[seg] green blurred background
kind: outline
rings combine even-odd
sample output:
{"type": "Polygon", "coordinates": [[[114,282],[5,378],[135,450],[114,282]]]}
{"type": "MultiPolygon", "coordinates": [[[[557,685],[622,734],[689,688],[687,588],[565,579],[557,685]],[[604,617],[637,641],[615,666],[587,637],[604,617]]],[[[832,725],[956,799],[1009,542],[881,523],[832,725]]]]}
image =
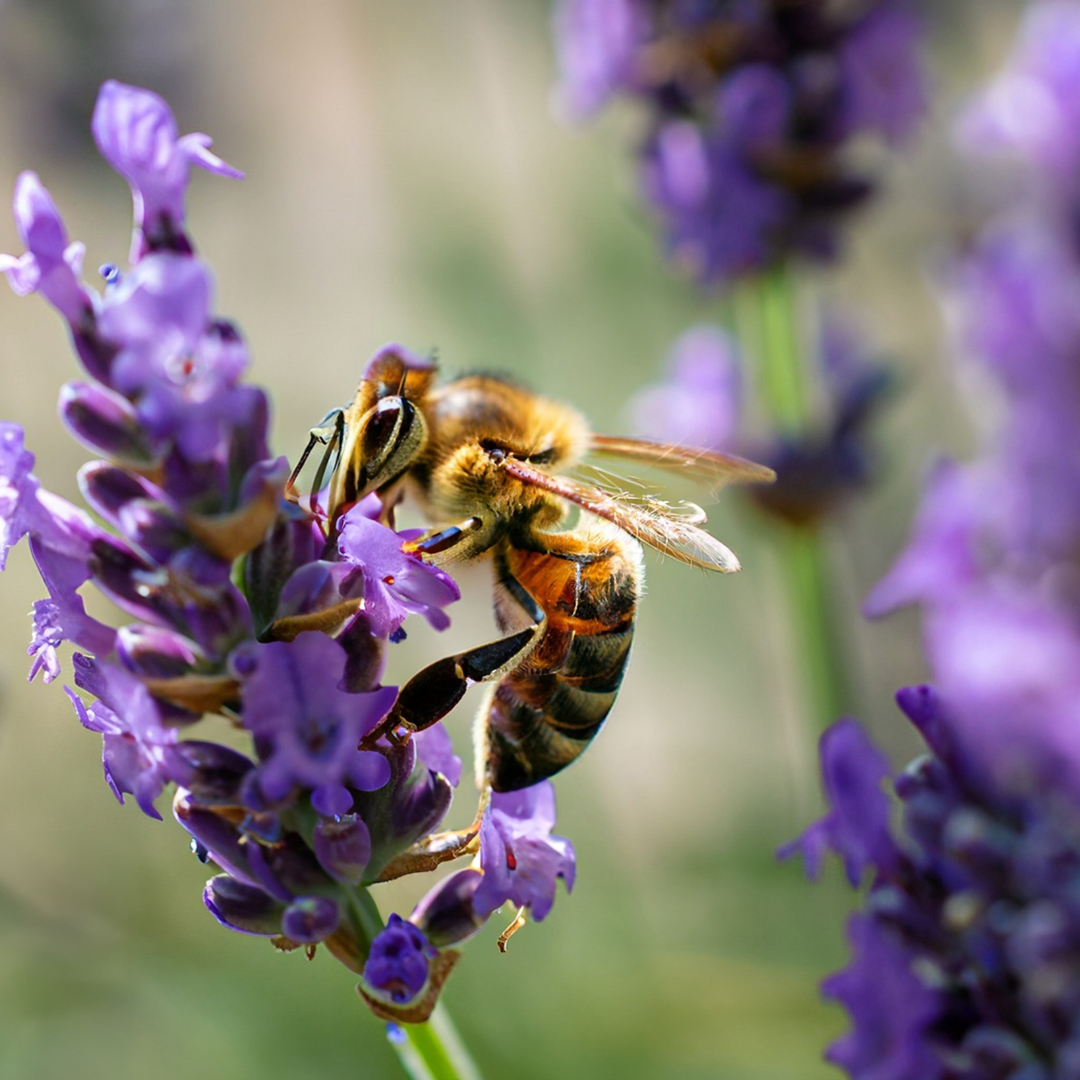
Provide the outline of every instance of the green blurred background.
{"type": "MultiPolygon", "coordinates": [[[[601,431],[625,430],[628,397],[658,375],[665,350],[683,329],[720,308],[664,267],[628,161],[636,117],[617,108],[586,129],[561,124],[551,104],[555,72],[548,6],[535,0],[414,0],[410,3],[260,0],[0,0],[0,192],[25,168],[37,169],[87,251],[87,267],[126,259],[130,226],[129,193],[93,151],[88,122],[97,85],[111,76],[165,93],[185,130],[210,132],[221,155],[248,173],[241,185],[196,174],[190,197],[189,228],[219,277],[218,310],[243,326],[255,357],[251,377],[274,395],[274,450],[296,457],[313,422],[349,397],[365,358],[390,339],[439,354],[445,369],[499,368],[584,409],[601,431]]],[[[819,812],[814,745],[776,561],[764,531],[733,492],[710,508],[711,527],[742,556],[743,574],[723,580],[651,556],[634,655],[613,719],[589,754],[558,780],[559,828],[578,849],[575,893],[497,954],[498,917],[469,947],[443,998],[487,1077],[811,1078],[835,1075],[818,1058],[845,1021],[817,999],[816,980],[843,963],[842,917],[850,901],[836,871],[811,888],[794,865],[775,865],[772,851],[819,812]]],[[[43,593],[23,546],[0,585],[0,1080],[82,1077],[379,1078],[401,1075],[383,1031],[352,991],[353,977],[322,953],[313,963],[219,928],[202,907],[205,876],[179,827],[118,806],[101,777],[99,738],[81,729],[59,685],[25,685],[30,604],[43,593]]],[[[903,544],[922,474],[938,446],[963,453],[974,435],[944,356],[933,266],[978,201],[951,155],[947,124],[958,102],[999,62],[1021,4],[1004,0],[948,0],[932,9],[934,110],[915,147],[889,165],[886,197],[859,221],[844,267],[814,276],[813,295],[852,313],[875,350],[898,361],[904,390],[882,423],[883,482],[836,521],[830,537],[864,718],[899,762],[915,748],[892,705],[892,691],[923,676],[913,613],[873,626],[858,620],[858,602],[903,544]]],[[[75,499],[74,474],[85,457],[54,416],[58,386],[77,372],[61,323],[43,302],[0,291],[0,416],[23,423],[44,485],[75,499]]],[[[418,625],[393,653],[388,681],[493,633],[486,567],[460,574],[464,597],[445,636],[418,625]]],[[[410,910],[418,888],[405,880],[379,896],[384,912],[410,910]]],[[[22,251],[9,216],[0,214],[0,250],[22,251]]],[[[464,748],[474,700],[468,700],[450,727],[464,748]]],[[[456,819],[472,817],[467,786],[456,819]]]]}

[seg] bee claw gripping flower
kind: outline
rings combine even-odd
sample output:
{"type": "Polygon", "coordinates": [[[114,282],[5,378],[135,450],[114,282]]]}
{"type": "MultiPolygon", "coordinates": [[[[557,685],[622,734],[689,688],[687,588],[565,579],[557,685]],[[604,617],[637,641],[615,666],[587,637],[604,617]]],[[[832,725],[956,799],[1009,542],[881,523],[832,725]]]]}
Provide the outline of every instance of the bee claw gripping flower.
{"type": "Polygon", "coordinates": [[[225,927],[312,954],[319,944],[361,978],[359,992],[379,1017],[417,1023],[429,1016],[465,941],[508,899],[542,919],[551,908],[557,877],[572,885],[575,858],[569,842],[553,836],[554,796],[548,783],[493,803],[464,833],[438,833],[463,767],[441,725],[394,743],[370,737],[395,703],[397,689],[381,683],[387,649],[404,637],[402,622],[420,614],[438,631],[450,622],[444,608],[460,597],[455,581],[406,546],[415,534],[392,531],[375,495],[328,525],[283,499],[289,465],[268,452],[269,402],[264,391],[243,381],[251,358],[238,328],[213,312],[214,280],[186,232],[185,196],[192,164],[227,178],[242,175],[209,152],[206,135],[181,135],[168,105],[154,93],[110,80],[101,89],[91,126],[100,151],[132,188],[135,222],[129,266],[106,265],[101,292],[82,281],[80,244],[71,243],[58,209],[35,173],[23,173],[16,183],[15,218],[26,253],[0,256],[0,267],[16,294],[39,293],[65,320],[84,374],[60,390],[60,416],[77,440],[98,457],[79,470],[79,488],[95,517],[40,487],[19,425],[0,421],[0,568],[25,536],[48,595],[33,605],[30,677],[61,678],[65,644],[75,646],[67,694],[83,727],[102,736],[104,778],[120,803],[130,794],[146,816],[161,818],[155,803],[170,784],[177,787],[171,806],[197,857],[214,871],[202,894],[206,909],[225,927]],[[407,921],[393,914],[384,930],[369,889],[382,880],[422,872],[464,855],[475,863],[432,886],[407,921]],[[250,740],[245,753],[199,737],[194,730],[208,712],[223,714],[250,740]],[[93,585],[131,621],[117,629],[88,616],[80,591],[93,585]]]}

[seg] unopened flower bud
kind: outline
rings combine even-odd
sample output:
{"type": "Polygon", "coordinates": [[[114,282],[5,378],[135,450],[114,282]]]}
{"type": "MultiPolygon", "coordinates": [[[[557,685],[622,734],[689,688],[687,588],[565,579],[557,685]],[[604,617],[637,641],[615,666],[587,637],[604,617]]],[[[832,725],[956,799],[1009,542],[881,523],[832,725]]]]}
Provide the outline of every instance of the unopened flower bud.
{"type": "Polygon", "coordinates": [[[61,388],[58,408],[61,418],[75,437],[93,452],[134,465],[143,466],[151,464],[157,456],[147,432],[139,421],[132,405],[123,397],[98,384],[70,381],[61,388]]]}

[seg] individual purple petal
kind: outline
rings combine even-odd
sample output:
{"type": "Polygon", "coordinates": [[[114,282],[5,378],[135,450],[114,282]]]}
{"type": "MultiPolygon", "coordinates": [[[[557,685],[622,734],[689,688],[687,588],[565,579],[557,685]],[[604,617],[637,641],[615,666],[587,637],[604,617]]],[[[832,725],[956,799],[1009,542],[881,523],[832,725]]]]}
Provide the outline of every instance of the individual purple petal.
{"type": "Polygon", "coordinates": [[[74,692],[64,687],[83,725],[103,735],[103,767],[107,782],[121,804],[125,793],[133,794],[140,807],[148,816],[161,819],[152,803],[169,781],[169,751],[177,739],[176,729],[162,727],[160,712],[146,688],[131,675],[116,667],[98,662],[77,653],[74,657],[77,685],[103,698],[86,706],[74,692]]]}
{"type": "Polygon", "coordinates": [[[391,914],[386,926],[373,940],[363,974],[364,981],[367,987],[399,1004],[411,1001],[419,995],[427,983],[431,961],[437,953],[419,929],[396,914],[391,914]]]}
{"type": "Polygon", "coordinates": [[[418,763],[444,776],[453,787],[457,788],[462,772],[462,760],[454,753],[452,740],[444,725],[440,723],[413,734],[411,740],[415,746],[418,763]]]}
{"type": "Polygon", "coordinates": [[[409,614],[422,614],[435,629],[445,629],[450,620],[441,609],[460,598],[460,592],[453,580],[445,571],[425,563],[419,556],[402,550],[403,539],[392,530],[372,520],[359,507],[354,507],[341,517],[338,550],[345,560],[362,568],[364,575],[364,610],[377,637],[388,637],[398,629],[409,614]]]}
{"type": "Polygon", "coordinates": [[[573,846],[567,839],[550,835],[555,819],[554,787],[549,780],[531,787],[508,793],[493,793],[491,804],[483,819],[480,836],[480,860],[484,876],[475,894],[474,907],[479,917],[485,918],[509,899],[518,906],[528,907],[533,920],[542,921],[554,902],[556,878],[563,878],[568,892],[572,889],[575,873],[575,858],[573,846]]]}
{"type": "Polygon", "coordinates": [[[31,472],[34,462],[34,456],[24,448],[22,428],[15,424],[0,421],[0,571],[4,570],[8,551],[30,530],[32,519],[32,508],[36,501],[38,482],[31,472]]]}
{"type": "MultiPolygon", "coordinates": [[[[55,648],[64,641],[100,655],[111,653],[116,640],[117,631],[88,615],[78,589],[92,574],[86,557],[73,557],[57,549],[46,547],[36,539],[31,539],[31,551],[39,572],[50,594],[49,600],[34,604],[34,638],[28,653],[34,655],[39,648],[54,655],[44,660],[51,668],[55,659],[55,648]]],[[[34,678],[36,662],[29,677],[34,678]]]]}
{"type": "Polygon", "coordinates": [[[886,872],[896,866],[899,854],[889,829],[889,803],[880,783],[890,775],[888,761],[872,744],[859,724],[852,720],[840,720],[828,729],[821,738],[820,752],[824,785],[831,808],[828,814],[804,833],[802,837],[780,849],[777,856],[787,858],[797,853],[802,855],[807,875],[812,879],[818,876],[824,854],[830,850],[842,858],[849,881],[856,887],[867,867],[886,872]]]}
{"type": "Polygon", "coordinates": [[[185,215],[184,200],[191,166],[196,165],[216,174],[240,179],[244,175],[209,152],[210,138],[202,133],[179,137],[175,118],[164,100],[151,91],[109,80],[102,85],[96,102],[91,127],[100,151],[113,168],[130,183],[134,200],[136,229],[132,255],[133,263],[148,250],[166,248],[190,253],[190,246],[183,237],[182,228],[185,215]]]}
{"type": "Polygon", "coordinates": [[[60,665],[56,653],[57,647],[65,640],[61,624],[61,613],[57,604],[49,600],[33,602],[33,630],[31,643],[27,651],[29,656],[34,657],[27,680],[32,682],[39,672],[43,672],[43,680],[47,685],[60,674],[60,665]]]}
{"type": "Polygon", "coordinates": [[[912,969],[912,954],[872,920],[855,914],[848,920],[848,935],[855,956],[848,968],[822,982],[822,995],[843,1004],[852,1017],[853,1030],[830,1046],[825,1057],[855,1077],[877,1080],[935,1080],[948,1076],[943,1062],[931,1051],[930,1028],[943,1012],[945,1002],[919,979],[912,969]]]}
{"type": "Polygon", "coordinates": [[[18,178],[15,191],[14,214],[19,234],[28,251],[22,256],[0,255],[0,270],[6,273],[10,286],[19,296],[38,291],[73,327],[80,327],[93,317],[94,307],[91,295],[80,279],[83,248],[81,244],[69,244],[64,223],[50,195],[34,172],[23,172],[18,178]]]}
{"type": "Polygon", "coordinates": [[[360,790],[372,790],[385,784],[391,772],[381,753],[357,750],[357,745],[387,713],[396,698],[396,688],[390,687],[363,694],[348,694],[337,689],[345,664],[345,653],[335,641],[318,633],[303,633],[295,641],[246,646],[234,655],[233,667],[243,684],[244,723],[257,739],[263,760],[258,779],[266,798],[273,802],[284,800],[295,786],[316,790],[328,816],[349,811],[352,798],[341,785],[348,784],[360,790]]]}
{"type": "Polygon", "coordinates": [[[312,944],[322,941],[336,930],[341,920],[340,908],[334,900],[327,897],[318,896],[301,898],[290,903],[285,910],[282,917],[282,931],[286,937],[303,944],[312,944]]]}
{"type": "Polygon", "coordinates": [[[357,814],[345,814],[338,818],[321,818],[315,826],[313,845],[315,853],[322,867],[334,878],[354,885],[359,883],[371,855],[371,836],[365,823],[357,814]]]}
{"type": "Polygon", "coordinates": [[[84,726],[102,733],[104,738],[103,762],[107,780],[122,804],[125,791],[134,795],[142,810],[150,816],[161,818],[151,803],[170,780],[170,753],[177,740],[177,730],[163,725],[160,707],[140,680],[120,667],[76,652],[73,656],[76,686],[101,699],[87,707],[65,687],[84,726]]]}

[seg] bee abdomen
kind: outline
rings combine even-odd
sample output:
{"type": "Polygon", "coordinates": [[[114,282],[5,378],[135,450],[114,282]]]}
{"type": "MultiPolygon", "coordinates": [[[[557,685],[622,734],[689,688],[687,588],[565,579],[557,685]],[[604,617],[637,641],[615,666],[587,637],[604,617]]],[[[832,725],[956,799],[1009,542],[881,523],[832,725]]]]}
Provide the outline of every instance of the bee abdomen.
{"type": "Polygon", "coordinates": [[[479,719],[487,728],[487,773],[495,791],[509,791],[533,785],[561,771],[579,757],[599,731],[614,704],[623,677],[633,637],[632,621],[622,629],[589,636],[573,635],[564,663],[557,672],[541,672],[529,663],[502,679],[493,692],[485,714],[479,719]]]}

